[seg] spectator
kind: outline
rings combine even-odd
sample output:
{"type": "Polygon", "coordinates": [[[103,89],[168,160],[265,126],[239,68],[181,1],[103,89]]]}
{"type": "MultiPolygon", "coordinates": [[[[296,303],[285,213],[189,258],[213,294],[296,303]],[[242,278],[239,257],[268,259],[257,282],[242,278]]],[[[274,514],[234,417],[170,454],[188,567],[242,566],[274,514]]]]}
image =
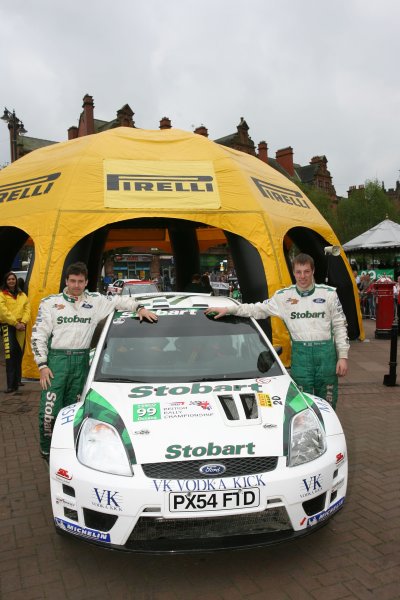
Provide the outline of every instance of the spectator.
{"type": "Polygon", "coordinates": [[[370,274],[366,273],[361,275],[359,288],[360,298],[361,309],[363,318],[369,318],[370,316],[369,310],[368,293],[367,291],[371,284],[370,274]]]}
{"type": "Polygon", "coordinates": [[[164,283],[165,291],[167,292],[171,291],[171,282],[169,277],[168,272],[165,272],[164,277],[164,283]]]}
{"type": "Polygon", "coordinates": [[[212,294],[213,292],[212,286],[211,286],[209,277],[207,274],[203,274],[200,280],[203,287],[203,291],[206,293],[208,293],[212,294]]]}
{"type": "Polygon", "coordinates": [[[353,275],[357,286],[359,289],[360,281],[360,277],[357,270],[353,270],[353,275]]]}
{"type": "Polygon", "coordinates": [[[397,312],[398,325],[400,325],[400,276],[397,276],[397,281],[393,288],[394,299],[395,309],[395,317],[396,315],[396,310],[397,312]]]}
{"type": "Polygon", "coordinates": [[[194,274],[193,274],[191,279],[191,283],[187,284],[184,290],[185,292],[198,293],[204,293],[204,288],[201,282],[201,278],[200,274],[196,273],[194,274]]]}
{"type": "Polygon", "coordinates": [[[375,320],[376,316],[376,289],[375,282],[373,279],[370,283],[369,287],[365,290],[367,306],[368,313],[369,317],[371,320],[375,320]]]}
{"type": "Polygon", "coordinates": [[[5,353],[7,386],[5,393],[13,393],[18,392],[18,388],[21,384],[21,370],[22,360],[25,344],[25,340],[26,326],[30,318],[30,303],[25,293],[18,288],[16,275],[12,272],[8,272],[5,276],[2,288],[0,292],[0,320],[5,353]]]}

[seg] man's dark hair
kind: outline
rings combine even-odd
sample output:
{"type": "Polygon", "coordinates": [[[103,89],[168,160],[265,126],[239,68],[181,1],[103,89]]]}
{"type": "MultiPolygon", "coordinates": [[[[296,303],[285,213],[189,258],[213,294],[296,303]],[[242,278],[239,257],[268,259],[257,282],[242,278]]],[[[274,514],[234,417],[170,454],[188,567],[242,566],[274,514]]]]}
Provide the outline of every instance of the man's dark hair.
{"type": "Polygon", "coordinates": [[[87,281],[88,277],[88,270],[86,264],[82,262],[77,262],[68,266],[66,270],[66,276],[67,280],[70,275],[84,275],[84,276],[87,281]]]}
{"type": "Polygon", "coordinates": [[[308,264],[310,264],[311,268],[314,269],[314,260],[310,255],[303,253],[301,253],[294,257],[293,262],[293,267],[297,264],[303,265],[308,264]]]}

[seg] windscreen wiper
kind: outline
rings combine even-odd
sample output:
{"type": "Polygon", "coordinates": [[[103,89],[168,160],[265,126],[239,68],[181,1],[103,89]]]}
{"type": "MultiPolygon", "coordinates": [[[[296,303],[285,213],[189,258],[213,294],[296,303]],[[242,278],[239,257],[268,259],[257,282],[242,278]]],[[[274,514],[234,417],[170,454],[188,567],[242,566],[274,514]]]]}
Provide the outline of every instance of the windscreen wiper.
{"type": "Polygon", "coordinates": [[[145,383],[141,380],[138,380],[130,378],[126,378],[108,377],[99,377],[101,378],[97,378],[93,381],[100,382],[110,382],[127,383],[145,383]]]}
{"type": "Polygon", "coordinates": [[[240,379],[240,378],[233,377],[229,376],[229,380],[228,378],[225,379],[223,375],[221,375],[217,377],[207,377],[196,379],[191,380],[191,381],[196,382],[209,382],[226,381],[240,379]]]}

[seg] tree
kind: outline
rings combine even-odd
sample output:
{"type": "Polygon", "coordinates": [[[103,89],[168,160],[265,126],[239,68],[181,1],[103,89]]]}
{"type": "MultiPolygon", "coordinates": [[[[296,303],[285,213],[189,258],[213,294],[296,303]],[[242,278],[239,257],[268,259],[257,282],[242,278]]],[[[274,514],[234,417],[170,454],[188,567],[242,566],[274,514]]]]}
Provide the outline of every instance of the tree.
{"type": "Polygon", "coordinates": [[[326,192],[316,187],[313,187],[303,183],[296,182],[298,186],[305,194],[329,224],[337,235],[337,230],[338,224],[336,212],[332,199],[326,192]]]}
{"type": "Polygon", "coordinates": [[[376,180],[367,180],[364,187],[353,191],[347,199],[343,198],[339,202],[337,210],[338,236],[342,243],[346,242],[366,231],[386,218],[389,218],[395,221],[398,220],[398,212],[393,203],[388,197],[381,184],[376,180]]]}

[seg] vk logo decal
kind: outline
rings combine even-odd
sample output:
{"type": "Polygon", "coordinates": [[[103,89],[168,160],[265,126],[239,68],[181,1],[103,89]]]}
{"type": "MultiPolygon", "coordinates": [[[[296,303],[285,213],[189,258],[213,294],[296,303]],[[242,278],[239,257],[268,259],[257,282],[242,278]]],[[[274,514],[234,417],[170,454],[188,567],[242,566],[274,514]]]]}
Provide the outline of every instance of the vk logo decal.
{"type": "Polygon", "coordinates": [[[322,478],[322,474],[314,475],[308,478],[303,478],[300,486],[301,490],[301,496],[303,497],[311,495],[318,492],[322,490],[323,476],[322,478]]]}
{"type": "Polygon", "coordinates": [[[106,489],[101,490],[98,488],[94,488],[93,500],[92,504],[99,507],[103,508],[107,508],[111,510],[118,511],[122,511],[121,504],[121,496],[118,491],[104,490],[106,489]]]}

